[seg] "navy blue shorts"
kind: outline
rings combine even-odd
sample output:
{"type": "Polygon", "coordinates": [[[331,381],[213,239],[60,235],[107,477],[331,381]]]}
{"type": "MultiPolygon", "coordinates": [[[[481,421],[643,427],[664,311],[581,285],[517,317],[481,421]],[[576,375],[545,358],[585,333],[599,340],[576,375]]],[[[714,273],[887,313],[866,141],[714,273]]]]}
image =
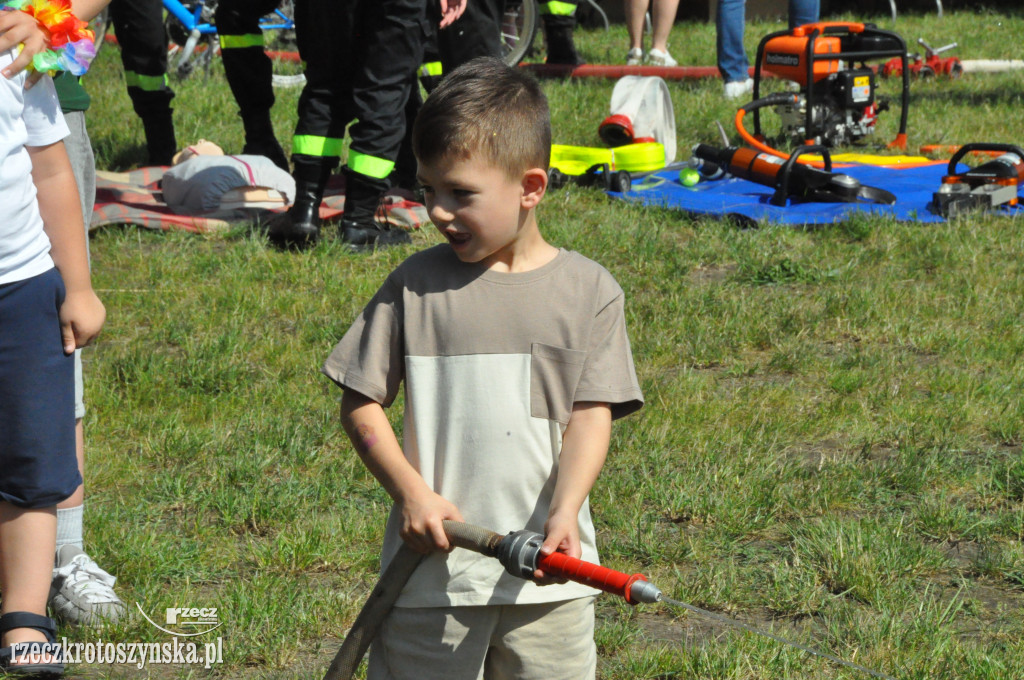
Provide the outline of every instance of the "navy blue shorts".
{"type": "Polygon", "coordinates": [[[58,312],[65,295],[65,286],[56,268],[26,280],[0,285],[0,500],[25,508],[41,508],[53,506],[71,495],[81,483],[75,452],[74,370],[73,355],[65,355],[61,342],[58,312]]]}

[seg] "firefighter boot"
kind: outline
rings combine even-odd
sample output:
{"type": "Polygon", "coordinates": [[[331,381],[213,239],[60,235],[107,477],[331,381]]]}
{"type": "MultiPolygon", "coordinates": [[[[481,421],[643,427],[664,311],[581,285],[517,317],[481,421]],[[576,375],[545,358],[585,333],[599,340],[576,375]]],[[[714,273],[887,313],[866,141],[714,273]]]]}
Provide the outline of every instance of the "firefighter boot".
{"type": "Polygon", "coordinates": [[[577,66],[586,63],[576,52],[573,40],[573,30],[575,23],[575,16],[552,15],[546,14],[543,18],[543,24],[547,54],[546,64],[561,64],[577,66]]]}
{"type": "Polygon", "coordinates": [[[293,204],[286,212],[275,215],[267,224],[269,241],[279,247],[300,249],[314,245],[319,238],[320,219],[319,210],[327,182],[334,165],[318,159],[312,165],[297,159],[294,176],[296,181],[296,195],[293,204]]]}
{"type": "Polygon", "coordinates": [[[345,207],[339,230],[342,240],[350,245],[353,250],[362,251],[390,246],[410,243],[411,239],[405,231],[377,223],[375,216],[380,202],[389,186],[387,181],[377,179],[352,171],[346,166],[343,170],[346,179],[345,198],[345,207]]]}
{"type": "Polygon", "coordinates": [[[172,158],[177,151],[177,146],[171,110],[169,108],[166,112],[150,113],[141,118],[143,124],[147,147],[149,165],[160,166],[168,166],[172,164],[172,158]]]}
{"type": "Polygon", "coordinates": [[[267,157],[277,166],[287,172],[290,170],[287,158],[274,133],[269,111],[263,111],[257,114],[246,115],[242,117],[245,133],[245,143],[242,150],[242,154],[261,155],[267,157]]]}

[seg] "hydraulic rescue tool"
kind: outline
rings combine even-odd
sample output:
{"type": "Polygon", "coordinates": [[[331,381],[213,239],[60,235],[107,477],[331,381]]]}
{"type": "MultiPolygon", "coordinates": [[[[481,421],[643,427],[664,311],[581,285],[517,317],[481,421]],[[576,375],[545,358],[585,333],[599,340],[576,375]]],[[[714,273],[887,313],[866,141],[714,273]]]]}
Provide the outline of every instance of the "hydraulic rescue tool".
{"type": "MultiPolygon", "coordinates": [[[[661,602],[682,608],[725,625],[757,634],[884,680],[895,680],[891,676],[798,643],[704,609],[667,597],[641,574],[630,575],[560,553],[541,555],[540,550],[544,537],[532,531],[522,530],[502,535],[474,525],[445,520],[443,524],[446,535],[453,546],[496,558],[512,576],[531,580],[538,567],[548,575],[575,581],[622,597],[631,604],[661,602]]],[[[388,566],[354,623],[326,674],[323,680],[350,680],[365,653],[406,582],[423,557],[403,544],[388,566]]]]}
{"type": "Polygon", "coordinates": [[[989,209],[1003,205],[1015,206],[1019,203],[1018,193],[1024,182],[1024,149],[1015,145],[992,143],[973,143],[962,146],[950,160],[940,189],[933,194],[933,200],[929,207],[933,212],[948,218],[967,212],[989,209]],[[961,173],[956,172],[958,162],[967,154],[974,152],[1003,152],[998,157],[961,173]]]}
{"type": "MultiPolygon", "coordinates": [[[[873,132],[878,112],[888,106],[876,98],[876,71],[866,65],[868,60],[896,57],[901,62],[903,81],[899,133],[890,146],[905,148],[909,91],[909,73],[906,43],[898,34],[877,28],[872,23],[818,22],[767,35],[759,42],[754,68],[753,101],[743,109],[754,113],[754,137],[763,141],[759,109],[765,105],[772,105],[781,120],[780,138],[796,140],[800,143],[839,146],[858,142],[873,132]],[[801,89],[787,97],[766,102],[761,99],[761,82],[765,71],[795,83],[801,89]]],[[[742,116],[738,116],[736,123],[739,131],[749,143],[749,134],[742,128],[742,116]]]]}
{"type": "Polygon", "coordinates": [[[845,174],[831,172],[831,157],[827,148],[820,146],[807,146],[798,148],[788,159],[746,148],[727,147],[721,148],[698,143],[693,150],[693,155],[703,161],[701,171],[708,174],[714,166],[736,177],[774,188],[775,193],[770,200],[771,204],[785,207],[788,198],[793,197],[806,201],[827,202],[854,202],[865,201],[889,205],[896,203],[896,197],[886,190],[861,184],[857,179],[845,174]],[[821,153],[824,163],[823,169],[796,162],[801,154],[812,153],[821,153]]]}

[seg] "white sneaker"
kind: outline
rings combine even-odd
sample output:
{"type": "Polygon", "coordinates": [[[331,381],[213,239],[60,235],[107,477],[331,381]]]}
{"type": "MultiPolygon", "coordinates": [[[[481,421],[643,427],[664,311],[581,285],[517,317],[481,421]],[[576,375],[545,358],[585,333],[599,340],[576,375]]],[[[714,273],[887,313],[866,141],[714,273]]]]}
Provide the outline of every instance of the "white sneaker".
{"type": "Polygon", "coordinates": [[[724,96],[731,100],[739,98],[753,91],[753,79],[749,78],[744,81],[736,81],[724,83],[724,96]]]}
{"type": "Polygon", "coordinates": [[[626,65],[632,66],[641,65],[643,62],[643,53],[641,48],[632,48],[627,52],[626,65]]]}
{"type": "Polygon", "coordinates": [[[115,622],[125,615],[126,607],[112,590],[117,579],[97,565],[95,561],[77,546],[66,544],[57,551],[56,560],[50,592],[49,604],[55,616],[68,623],[92,625],[115,622]]]}
{"type": "Polygon", "coordinates": [[[660,66],[677,66],[678,62],[666,51],[657,50],[652,48],[648,53],[648,60],[651,65],[660,66]]]}

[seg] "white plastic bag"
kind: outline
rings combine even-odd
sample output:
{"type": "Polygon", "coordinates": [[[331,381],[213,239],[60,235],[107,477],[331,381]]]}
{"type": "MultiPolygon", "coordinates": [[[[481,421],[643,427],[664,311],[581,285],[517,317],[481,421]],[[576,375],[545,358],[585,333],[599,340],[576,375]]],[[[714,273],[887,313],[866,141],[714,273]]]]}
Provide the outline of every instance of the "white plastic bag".
{"type": "Polygon", "coordinates": [[[673,106],[666,83],[659,77],[650,77],[627,75],[618,80],[612,92],[610,109],[611,115],[600,125],[599,132],[602,139],[612,147],[642,141],[657,141],[665,147],[665,165],[674,161],[676,154],[676,132],[673,106]]]}

